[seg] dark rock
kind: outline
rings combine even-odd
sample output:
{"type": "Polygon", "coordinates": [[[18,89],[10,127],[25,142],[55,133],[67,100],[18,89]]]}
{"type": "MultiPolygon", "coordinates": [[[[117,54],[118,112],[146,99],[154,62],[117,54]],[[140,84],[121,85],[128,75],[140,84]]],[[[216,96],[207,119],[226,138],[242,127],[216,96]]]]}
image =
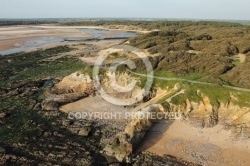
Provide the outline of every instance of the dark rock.
{"type": "Polygon", "coordinates": [[[5,149],[1,147],[0,148],[0,154],[4,154],[5,153],[5,149]]]}
{"type": "Polygon", "coordinates": [[[36,103],[33,109],[36,110],[38,110],[42,108],[41,105],[41,103],[36,103]]]}
{"type": "Polygon", "coordinates": [[[43,101],[42,105],[41,105],[43,110],[51,111],[56,110],[58,110],[59,106],[59,104],[57,102],[53,101],[49,100],[51,101],[45,101],[47,100],[43,101]]]}
{"type": "Polygon", "coordinates": [[[85,128],[81,128],[78,133],[78,135],[83,136],[89,136],[89,135],[91,131],[91,127],[83,127],[85,128]]]}
{"type": "Polygon", "coordinates": [[[30,100],[29,103],[29,108],[32,109],[34,108],[36,104],[37,104],[35,100],[30,100]]]}
{"type": "Polygon", "coordinates": [[[0,95],[2,95],[8,93],[8,90],[6,89],[0,88],[0,95]]]}

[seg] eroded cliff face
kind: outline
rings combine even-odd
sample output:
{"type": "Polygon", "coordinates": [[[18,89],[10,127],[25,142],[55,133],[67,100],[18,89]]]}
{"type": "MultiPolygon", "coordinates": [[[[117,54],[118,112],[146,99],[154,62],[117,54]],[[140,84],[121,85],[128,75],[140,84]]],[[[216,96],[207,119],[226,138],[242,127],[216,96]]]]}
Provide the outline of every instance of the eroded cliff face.
{"type": "MultiPolygon", "coordinates": [[[[189,119],[192,124],[198,127],[213,127],[218,124],[218,110],[212,106],[209,98],[208,97],[204,97],[203,100],[198,103],[192,102],[191,102],[187,99],[185,104],[183,106],[179,106],[179,110],[178,108],[177,110],[181,112],[185,111],[184,113],[185,117],[189,119]]],[[[171,111],[176,111],[176,107],[175,105],[172,106],[173,110],[171,111]]]]}
{"type": "MultiPolygon", "coordinates": [[[[140,115],[146,115],[149,113],[170,112],[175,113],[175,119],[187,121],[196,127],[207,128],[212,128],[219,124],[224,126],[228,130],[232,131],[232,136],[238,139],[250,137],[250,108],[242,108],[232,102],[226,103],[220,103],[219,107],[213,106],[209,98],[203,95],[203,99],[199,102],[192,102],[187,99],[185,103],[181,105],[175,105],[171,103],[155,104],[146,107],[136,112],[136,114],[140,117],[140,115]]],[[[106,145],[103,151],[105,155],[113,157],[120,162],[131,162],[130,158],[133,152],[136,148],[138,144],[143,138],[146,132],[151,128],[153,123],[155,119],[145,118],[136,118],[135,116],[127,125],[124,131],[116,135],[115,139],[110,141],[110,144],[106,145]]]]}
{"type": "MultiPolygon", "coordinates": [[[[200,92],[197,92],[202,99],[200,102],[194,102],[187,99],[185,103],[181,105],[175,105],[168,100],[170,102],[164,102],[160,104],[151,104],[157,102],[151,102],[150,105],[145,105],[146,107],[136,111],[133,117],[126,125],[124,131],[114,134],[115,136],[110,139],[108,144],[105,143],[102,153],[115,159],[120,162],[130,163],[133,157],[132,156],[134,151],[147,132],[152,126],[155,120],[148,117],[147,115],[151,113],[176,113],[174,119],[189,121],[194,127],[211,128],[219,124],[221,124],[227,129],[231,130],[233,135],[248,138],[250,137],[250,108],[243,108],[233,103],[235,99],[233,99],[227,103],[220,102],[218,108],[211,103],[211,99],[200,92]]],[[[75,101],[83,97],[86,97],[90,95],[95,91],[94,84],[89,75],[76,72],[66,77],[60,82],[54,86],[54,89],[47,95],[47,99],[42,104],[43,109],[48,110],[54,110],[62,104],[75,101]]],[[[109,85],[108,81],[105,79],[101,81],[104,89],[109,93],[120,99],[125,99],[130,98],[142,90],[138,85],[131,92],[125,93],[115,93],[109,85]]],[[[121,73],[116,77],[117,84],[125,87],[130,84],[134,80],[139,81],[125,73],[121,73]]],[[[165,93],[161,96],[167,95],[165,93]]],[[[154,96],[151,96],[150,100],[154,96]]],[[[82,133],[86,135],[88,134],[82,133]]]]}
{"type": "Polygon", "coordinates": [[[183,117],[182,118],[187,120],[192,124],[197,127],[213,127],[217,125],[218,124],[222,124],[225,128],[226,129],[230,129],[235,136],[239,136],[247,138],[250,136],[250,108],[245,107],[241,107],[235,104],[231,101],[232,102],[226,103],[220,102],[219,107],[216,107],[212,105],[209,98],[208,97],[204,97],[202,101],[198,102],[191,102],[187,99],[185,104],[181,105],[177,105],[171,104],[171,111],[176,112],[182,112],[183,117]]]}
{"type": "MultiPolygon", "coordinates": [[[[105,77],[102,82],[102,88],[105,89],[106,92],[114,97],[122,100],[123,99],[128,99],[133,98],[133,97],[138,95],[139,94],[143,94],[143,89],[136,84],[140,82],[141,81],[137,78],[132,76],[125,72],[123,73],[113,73],[107,72],[105,77]],[[115,79],[115,80],[113,79],[114,77],[115,79]]],[[[142,96],[139,96],[139,98],[142,98],[142,96]]],[[[139,100],[138,101],[139,103],[139,100]]]]}

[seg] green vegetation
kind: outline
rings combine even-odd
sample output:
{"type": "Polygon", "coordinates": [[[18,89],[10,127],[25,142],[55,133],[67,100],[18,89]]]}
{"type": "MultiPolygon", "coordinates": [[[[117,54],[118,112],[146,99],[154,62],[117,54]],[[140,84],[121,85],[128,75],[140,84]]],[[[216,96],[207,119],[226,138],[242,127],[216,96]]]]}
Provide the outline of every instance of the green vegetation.
{"type": "MultiPolygon", "coordinates": [[[[158,79],[157,77],[169,78],[178,78],[183,79],[194,80],[205,81],[200,79],[204,76],[200,73],[190,73],[186,75],[183,77],[178,76],[171,73],[165,73],[164,71],[160,71],[156,70],[154,76],[155,74],[156,78],[154,78],[153,87],[154,88],[160,87],[161,88],[168,89],[172,88],[177,84],[181,85],[181,89],[185,89],[185,93],[184,94],[180,94],[177,96],[173,97],[171,101],[173,104],[180,105],[185,103],[188,98],[190,100],[188,101],[198,102],[202,101],[203,97],[206,96],[210,98],[212,106],[219,107],[220,102],[227,103],[230,101],[242,107],[250,107],[249,96],[250,96],[250,92],[246,92],[238,91],[224,87],[223,86],[222,88],[220,84],[210,85],[206,85],[190,83],[185,81],[176,81],[178,80],[169,81],[158,79]],[[237,100],[232,100],[231,95],[233,95],[237,100]]],[[[140,86],[143,87],[148,79],[144,76],[142,76],[134,75],[140,78],[140,82],[141,82],[140,86]]],[[[178,92],[174,92],[166,96],[159,101],[158,102],[160,103],[164,101],[172,96],[178,92]]],[[[225,82],[225,85],[230,84],[226,82],[221,78],[221,82],[225,82]]],[[[145,72],[141,71],[135,71],[142,74],[145,74],[145,72]]]]}
{"type": "Polygon", "coordinates": [[[177,28],[191,26],[195,25],[196,26],[206,26],[227,27],[238,27],[244,25],[249,25],[250,23],[249,21],[195,21],[197,20],[193,21],[192,20],[188,21],[176,21],[163,19],[161,20],[143,21],[145,20],[138,21],[132,20],[132,21],[128,19],[111,19],[113,20],[107,19],[96,19],[66,18],[43,18],[38,19],[0,19],[0,26],[15,25],[26,25],[47,24],[56,24],[64,26],[104,26],[129,25],[144,28],[149,30],[156,29],[161,29],[167,27],[173,27],[177,28]]]}
{"type": "Polygon", "coordinates": [[[171,21],[167,20],[151,21],[139,21],[119,20],[110,21],[112,20],[87,21],[89,20],[82,21],[80,20],[78,21],[65,22],[61,23],[61,25],[74,26],[86,26],[90,25],[95,26],[115,26],[119,25],[122,26],[126,26],[128,25],[143,28],[149,30],[159,29],[163,29],[167,27],[172,28],[178,28],[192,26],[206,26],[225,27],[236,27],[243,26],[239,23],[229,22],[207,21],[171,21]]]}
{"type": "Polygon", "coordinates": [[[202,97],[204,97],[200,95],[202,94],[207,97],[211,100],[211,104],[216,107],[219,107],[220,102],[227,103],[230,101],[234,102],[233,103],[238,105],[242,107],[250,107],[249,99],[250,93],[248,92],[241,92],[234,90],[230,90],[226,88],[218,86],[199,85],[195,84],[184,84],[185,94],[181,94],[177,96],[173,97],[171,102],[178,105],[180,104],[184,104],[188,98],[190,100],[188,101],[198,102],[202,101],[202,97]],[[239,100],[237,100],[235,101],[231,99],[231,95],[232,95],[239,100]],[[199,91],[199,93],[196,92],[199,91]]]}
{"type": "Polygon", "coordinates": [[[78,60],[74,59],[66,58],[64,58],[60,60],[62,61],[57,62],[57,61],[48,62],[45,64],[39,64],[39,66],[35,67],[34,68],[25,70],[21,72],[16,75],[14,80],[17,79],[33,79],[44,78],[48,77],[55,78],[60,76],[64,76],[72,73],[73,72],[78,70],[84,67],[83,63],[78,60]]]}
{"type": "Polygon", "coordinates": [[[48,60],[46,59],[57,55],[60,53],[68,52],[72,50],[71,48],[64,46],[60,46],[54,48],[28,53],[21,53],[3,56],[0,57],[1,85],[5,85],[7,83],[11,83],[15,81],[30,79],[32,80],[37,79],[44,79],[50,77],[58,77],[67,75],[71,73],[84,67],[84,65],[78,60],[73,58],[69,58],[65,57],[58,60],[48,60]]]}
{"type": "Polygon", "coordinates": [[[93,74],[93,67],[89,66],[86,66],[82,68],[78,71],[83,74],[88,74],[90,76],[94,75],[93,74]]]}
{"type": "MultiPolygon", "coordinates": [[[[235,85],[241,87],[246,87],[250,88],[250,81],[248,76],[250,73],[247,66],[249,66],[249,55],[246,59],[246,62],[242,64],[232,58],[233,55],[242,54],[248,55],[250,50],[249,39],[250,41],[250,27],[241,25],[221,23],[217,22],[218,23],[209,22],[211,23],[201,22],[194,23],[188,22],[180,22],[176,23],[172,22],[168,22],[167,24],[162,24],[160,30],[145,34],[129,39],[130,45],[144,49],[155,56],[149,59],[153,65],[156,75],[158,71],[165,73],[171,73],[178,77],[194,80],[200,80],[220,85],[226,83],[229,85],[235,85]]],[[[145,65],[143,68],[139,60],[136,65],[139,66],[139,70],[145,69],[145,65]]]]}
{"type": "Polygon", "coordinates": [[[51,24],[58,23],[58,20],[56,19],[0,19],[0,26],[4,26],[19,25],[29,25],[44,24],[51,24]]]}
{"type": "Polygon", "coordinates": [[[236,66],[240,64],[240,60],[235,60],[231,63],[236,66]]]}

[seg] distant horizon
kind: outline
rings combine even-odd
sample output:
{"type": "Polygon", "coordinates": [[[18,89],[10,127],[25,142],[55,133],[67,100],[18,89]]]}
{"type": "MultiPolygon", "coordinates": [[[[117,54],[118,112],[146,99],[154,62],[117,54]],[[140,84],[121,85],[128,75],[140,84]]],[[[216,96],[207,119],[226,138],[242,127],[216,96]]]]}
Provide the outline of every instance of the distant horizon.
{"type": "Polygon", "coordinates": [[[212,0],[208,1],[194,0],[144,0],[128,0],[124,1],[110,0],[103,1],[99,0],[73,0],[69,1],[65,0],[52,0],[54,1],[47,0],[41,1],[27,0],[23,1],[17,0],[0,0],[0,18],[14,19],[51,18],[148,18],[171,19],[169,18],[178,19],[210,20],[250,20],[250,12],[249,8],[250,4],[250,0],[242,0],[238,1],[232,0],[212,0]]]}
{"type": "Polygon", "coordinates": [[[181,21],[195,21],[193,20],[202,21],[250,21],[250,19],[246,20],[242,19],[209,19],[203,18],[205,19],[197,18],[165,18],[141,17],[44,17],[24,18],[26,17],[20,18],[1,18],[0,16],[0,19],[19,20],[25,19],[29,20],[34,19],[77,19],[82,20],[99,19],[106,19],[106,20],[110,19],[114,19],[119,20],[119,19],[128,20],[147,20],[151,19],[152,20],[160,20],[181,21]]]}

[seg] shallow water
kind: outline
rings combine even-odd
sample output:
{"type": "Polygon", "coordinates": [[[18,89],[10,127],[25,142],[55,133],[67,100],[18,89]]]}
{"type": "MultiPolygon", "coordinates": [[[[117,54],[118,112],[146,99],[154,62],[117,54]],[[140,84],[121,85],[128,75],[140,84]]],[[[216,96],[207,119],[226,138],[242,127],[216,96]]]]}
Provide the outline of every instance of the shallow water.
{"type": "Polygon", "coordinates": [[[119,31],[113,30],[93,29],[81,29],[81,32],[83,32],[91,35],[93,37],[79,38],[61,38],[47,37],[43,37],[35,40],[31,40],[24,43],[24,46],[19,47],[0,51],[0,55],[5,55],[17,53],[21,52],[34,48],[50,44],[63,42],[64,41],[80,41],[99,40],[119,39],[124,39],[136,36],[138,34],[134,32],[119,31]]]}
{"type": "Polygon", "coordinates": [[[137,35],[137,33],[131,32],[119,31],[113,30],[97,29],[82,29],[81,31],[85,33],[91,34],[93,37],[94,38],[102,39],[109,38],[109,37],[106,37],[108,36],[114,36],[111,38],[128,38],[133,37],[137,35]],[[102,34],[106,34],[104,35],[102,34]],[[107,36],[105,37],[105,35],[107,36]]]}
{"type": "Polygon", "coordinates": [[[24,46],[19,47],[6,50],[0,51],[0,55],[5,55],[17,53],[25,51],[29,49],[30,49],[42,46],[49,44],[58,43],[64,41],[64,39],[49,37],[42,37],[42,38],[34,40],[31,40],[24,43],[24,46]]]}

